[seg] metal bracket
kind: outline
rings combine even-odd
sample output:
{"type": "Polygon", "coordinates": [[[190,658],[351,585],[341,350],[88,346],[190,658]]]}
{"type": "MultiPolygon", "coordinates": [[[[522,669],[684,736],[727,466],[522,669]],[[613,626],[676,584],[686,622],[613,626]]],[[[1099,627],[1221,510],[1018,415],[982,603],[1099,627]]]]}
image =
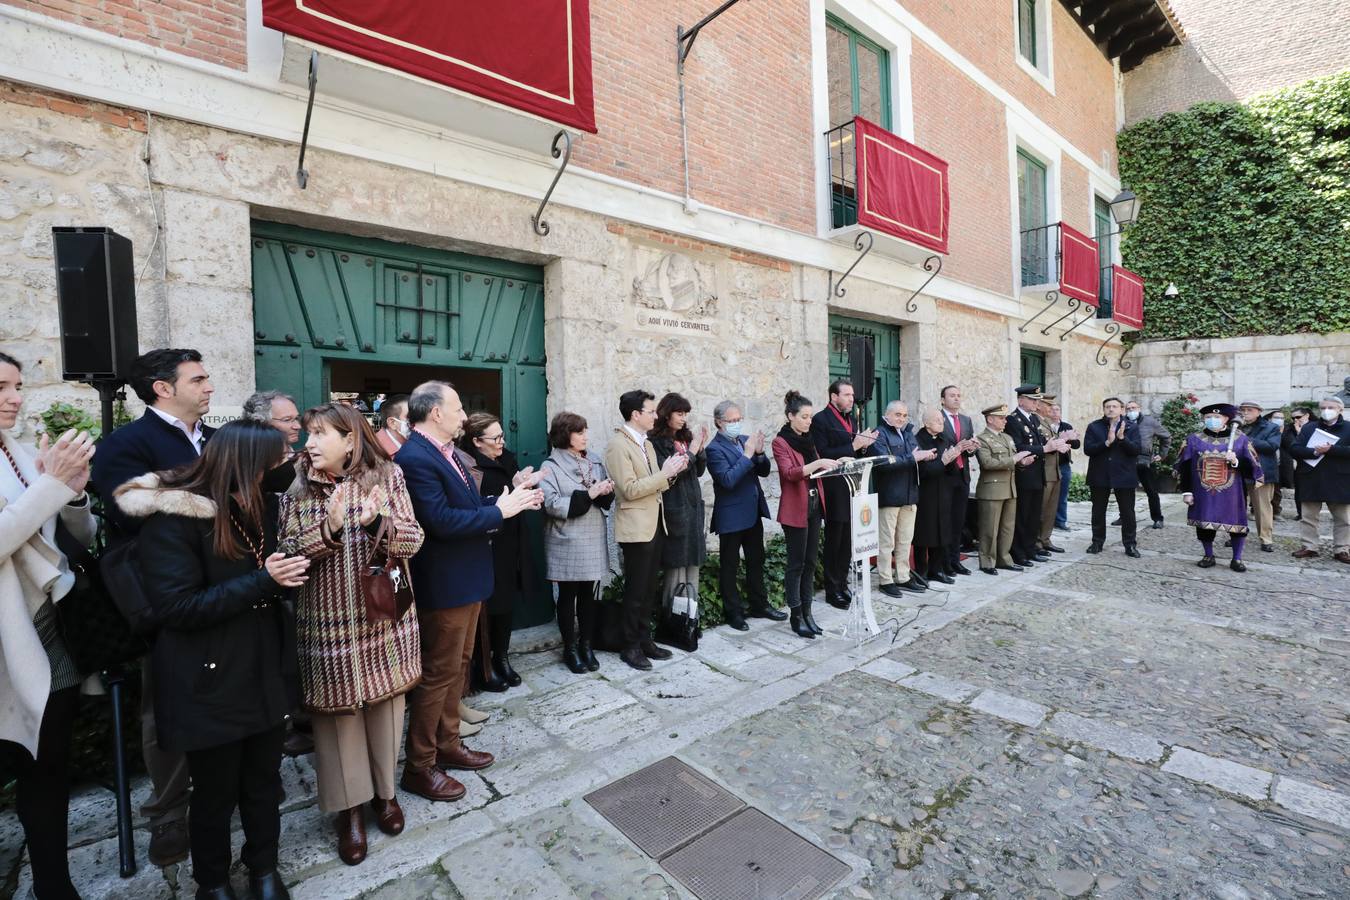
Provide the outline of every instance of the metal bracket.
{"type": "Polygon", "coordinates": [[[1122,340],[1123,349],[1118,361],[1118,365],[1123,371],[1132,368],[1132,363],[1125,361],[1125,357],[1134,349],[1138,342],[1137,340],[1127,345],[1123,345],[1123,337],[1122,340]]]}
{"type": "Polygon", "coordinates": [[[870,231],[861,231],[854,240],[854,248],[861,251],[859,256],[854,262],[844,273],[837,282],[833,280],[833,272],[830,273],[830,292],[833,296],[843,298],[846,294],[846,289],[842,286],[844,282],[862,260],[871,250],[874,244],[874,238],[870,231]]]}
{"type": "Polygon", "coordinates": [[[1048,335],[1050,329],[1065,319],[1074,315],[1083,304],[1078,298],[1070,297],[1068,303],[1069,311],[1040,330],[1041,335],[1048,335]]]}
{"type": "Polygon", "coordinates": [[[1057,291],[1051,290],[1046,293],[1049,303],[1024,323],[1018,329],[1019,333],[1025,333],[1026,329],[1037,319],[1043,314],[1053,307],[1058,301],[1058,295],[1057,291]]]}
{"type": "Polygon", "coordinates": [[[1110,363],[1102,357],[1106,346],[1115,335],[1120,332],[1120,325],[1113,321],[1104,326],[1108,336],[1100,345],[1096,354],[1096,363],[1100,366],[1106,366],[1110,363]]]}
{"type": "Polygon", "coordinates": [[[928,279],[916,290],[912,293],[906,304],[906,311],[912,314],[917,312],[918,308],[916,299],[940,273],[944,262],[940,255],[934,254],[926,259],[923,264],[923,269],[931,273],[928,279]]]}
{"type": "Polygon", "coordinates": [[[552,142],[551,154],[554,159],[562,157],[562,161],[536,213],[531,217],[532,227],[536,234],[544,237],[550,233],[550,225],[541,218],[557,184],[570,161],[572,149],[571,135],[564,129],[558,131],[555,135],[552,142]],[[564,141],[565,149],[560,149],[559,140],[564,141]]]}
{"type": "Polygon", "coordinates": [[[307,188],[308,174],[304,164],[317,83],[317,74],[318,58],[317,51],[312,51],[310,57],[308,82],[309,92],[296,175],[298,185],[302,190],[307,188]]]}
{"type": "Polygon", "coordinates": [[[1063,342],[1067,339],[1068,335],[1085,323],[1090,320],[1096,318],[1098,310],[1094,307],[1090,307],[1088,315],[1078,321],[1060,335],[1059,340],[1063,342]]]}

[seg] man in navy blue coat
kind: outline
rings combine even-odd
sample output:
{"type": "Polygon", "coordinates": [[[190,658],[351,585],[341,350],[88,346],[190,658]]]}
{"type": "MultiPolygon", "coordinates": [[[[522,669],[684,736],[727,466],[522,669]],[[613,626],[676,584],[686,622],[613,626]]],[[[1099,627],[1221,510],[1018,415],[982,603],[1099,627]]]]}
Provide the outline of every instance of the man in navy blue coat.
{"type": "Polygon", "coordinates": [[[1137,460],[1142,450],[1138,425],[1124,417],[1124,403],[1112,396],[1103,402],[1104,417],[1090,423],[1083,439],[1083,451],[1089,459],[1087,478],[1092,500],[1092,540],[1086,552],[1098,554],[1102,551],[1106,535],[1106,507],[1113,491],[1120,514],[1122,542],[1127,556],[1138,558],[1140,554],[1136,546],[1135,490],[1138,485],[1137,460]]]}
{"type": "Polygon", "coordinates": [[[764,451],[764,435],[759,432],[749,436],[742,433],[743,413],[732,401],[724,401],[715,406],[713,418],[718,432],[706,448],[707,469],[712,478],[715,498],[710,531],[719,535],[719,585],[727,624],[739,631],[748,630],[736,578],[738,563],[743,550],[746,564],[746,585],[749,596],[748,615],[782,621],[787,615],[770,607],[764,582],[764,546],[762,521],[770,515],[759,479],[770,475],[770,462],[764,451]]]}
{"type": "Polygon", "coordinates": [[[491,595],[494,587],[491,536],[507,518],[542,505],[542,493],[534,487],[539,475],[527,469],[516,476],[514,491],[508,489],[499,497],[483,497],[466,469],[455,456],[454,442],[462,433],[467,417],[457,392],[448,382],[430,381],[416,387],[408,400],[408,420],[414,429],[394,460],[404,474],[415,514],[425,533],[423,545],[410,562],[420,631],[423,666],[422,682],[410,693],[405,767],[401,780],[402,788],[431,800],[452,801],[463,797],[466,788],[442,769],[475,770],[488,767],[494,760],[492,754],[470,750],[459,739],[459,705],[482,601],[491,595]]]}
{"type": "MultiPolygon", "coordinates": [[[[850,528],[851,498],[847,485],[842,477],[822,478],[825,504],[825,526],[821,552],[825,581],[826,601],[837,608],[848,609],[852,599],[848,584],[852,553],[850,528]]],[[[846,459],[869,455],[877,434],[875,429],[860,431],[856,421],[854,387],[848,378],[838,378],[829,386],[829,403],[814,415],[810,432],[820,457],[831,459],[846,459]]]]}
{"type": "MultiPolygon", "coordinates": [[[[142,355],[133,364],[129,385],[147,406],[144,415],[103,437],[93,460],[91,481],[103,502],[103,513],[109,528],[110,544],[131,540],[143,521],[126,517],[112,500],[115,489],[130,480],[152,472],[176,468],[194,462],[214,430],[202,423],[214,389],[197,350],[189,349],[158,349],[142,355]]],[[[154,790],[141,809],[152,827],[148,855],[153,865],[166,866],[185,859],[189,851],[186,821],[190,792],[186,756],[165,751],[158,746],[153,707],[154,688],[149,664],[142,667],[142,750],[154,790]]]]}

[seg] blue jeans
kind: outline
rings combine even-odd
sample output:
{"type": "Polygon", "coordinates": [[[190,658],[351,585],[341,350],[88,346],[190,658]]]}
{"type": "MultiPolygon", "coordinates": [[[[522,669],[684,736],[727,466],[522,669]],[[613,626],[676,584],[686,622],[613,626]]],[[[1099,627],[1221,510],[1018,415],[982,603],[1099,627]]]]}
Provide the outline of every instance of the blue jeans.
{"type": "Polygon", "coordinates": [[[1060,527],[1067,527],[1067,507],[1072,469],[1068,462],[1060,462],[1060,476],[1059,499],[1055,524],[1060,527]]]}

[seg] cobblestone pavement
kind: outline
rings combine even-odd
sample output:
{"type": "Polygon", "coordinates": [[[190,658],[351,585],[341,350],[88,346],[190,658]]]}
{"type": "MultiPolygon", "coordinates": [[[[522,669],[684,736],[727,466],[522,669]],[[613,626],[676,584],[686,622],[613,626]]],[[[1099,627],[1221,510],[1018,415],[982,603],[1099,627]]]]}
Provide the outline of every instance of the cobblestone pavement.
{"type": "MultiPolygon", "coordinates": [[[[370,859],[353,869],[338,862],[330,823],[317,811],[310,760],[286,760],[282,871],[296,898],[673,898],[693,895],[590,807],[583,795],[665,756],[677,755],[745,801],[850,865],[831,895],[856,898],[1077,897],[1350,898],[1350,568],[1323,557],[1304,565],[1292,559],[1294,524],[1280,520],[1276,553],[1248,552],[1249,573],[1197,569],[1198,547],[1178,502],[1169,501],[1167,528],[1140,532],[1143,560],[1126,559],[1115,536],[1100,556],[1087,556],[1086,506],[1072,506],[1073,533],[1056,533],[1068,552],[1023,574],[961,577],[953,590],[876,604],[887,632],[860,645],[852,639],[852,615],[822,607],[826,639],[804,642],[779,624],[758,620],[746,635],[719,628],[704,636],[700,649],[638,674],[604,653],[600,673],[574,677],[548,648],[516,654],[523,687],[474,701],[494,715],[472,746],[499,754],[494,767],[462,778],[470,792],[457,804],[434,804],[404,796],[408,830],[393,839],[372,830],[370,859]]],[[[111,797],[99,789],[82,789],[72,802],[72,872],[86,898],[187,898],[193,889],[187,865],[158,870],[144,861],[145,831],[138,831],[139,873],[118,879],[111,797]]],[[[10,893],[32,895],[13,815],[0,818],[0,858],[10,893]]],[[[515,635],[518,651],[551,637],[547,628],[515,635]]],[[[236,870],[236,889],[245,896],[245,871],[236,870]]]]}

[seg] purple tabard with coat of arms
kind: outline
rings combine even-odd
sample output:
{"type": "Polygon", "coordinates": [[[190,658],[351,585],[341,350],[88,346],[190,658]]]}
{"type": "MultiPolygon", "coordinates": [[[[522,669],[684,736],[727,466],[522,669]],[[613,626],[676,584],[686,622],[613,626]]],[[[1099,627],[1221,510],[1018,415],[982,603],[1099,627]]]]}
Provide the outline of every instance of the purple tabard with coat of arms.
{"type": "Polygon", "coordinates": [[[1254,448],[1242,432],[1236,435],[1232,448],[1240,463],[1235,469],[1227,460],[1228,436],[1205,432],[1189,435],[1176,464],[1180,487],[1193,495],[1194,502],[1188,509],[1188,524],[1197,528],[1240,534],[1248,533],[1246,482],[1254,479],[1258,484],[1263,482],[1262,469],[1254,448]]]}

